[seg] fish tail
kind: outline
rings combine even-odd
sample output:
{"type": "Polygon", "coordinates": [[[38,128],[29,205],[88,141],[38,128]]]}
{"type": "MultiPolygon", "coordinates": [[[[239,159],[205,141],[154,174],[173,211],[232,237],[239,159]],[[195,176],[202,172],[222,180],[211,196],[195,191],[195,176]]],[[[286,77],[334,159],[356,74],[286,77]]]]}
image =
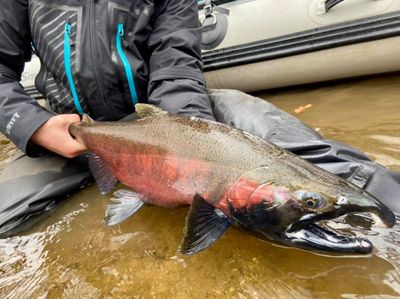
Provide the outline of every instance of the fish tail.
{"type": "Polygon", "coordinates": [[[85,112],[82,116],[82,122],[85,123],[96,122],[87,114],[85,112]]]}
{"type": "Polygon", "coordinates": [[[76,124],[70,124],[68,128],[69,133],[72,137],[76,139],[80,137],[81,135],[82,129],[83,128],[76,124]]]}

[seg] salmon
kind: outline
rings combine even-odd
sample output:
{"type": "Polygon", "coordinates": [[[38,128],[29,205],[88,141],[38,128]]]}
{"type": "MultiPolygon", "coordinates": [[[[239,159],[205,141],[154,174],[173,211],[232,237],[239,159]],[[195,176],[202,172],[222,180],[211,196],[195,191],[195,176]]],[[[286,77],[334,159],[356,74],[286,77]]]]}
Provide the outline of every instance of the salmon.
{"type": "Polygon", "coordinates": [[[78,125],[71,125],[69,129],[71,135],[87,146],[90,152],[89,165],[102,193],[109,193],[120,183],[129,188],[115,191],[113,202],[107,209],[105,219],[106,225],[115,225],[130,217],[145,204],[169,208],[185,205],[190,205],[180,250],[183,254],[192,255],[206,249],[218,240],[229,227],[234,225],[264,240],[282,245],[329,254],[369,254],[374,246],[364,238],[342,235],[338,232],[321,227],[319,221],[333,219],[346,214],[367,212],[375,215],[390,228],[395,224],[394,213],[367,192],[271,143],[248,133],[220,123],[193,117],[172,115],[150,105],[138,104],[137,109],[140,119],[128,122],[107,122],[85,121],[78,125]]]}

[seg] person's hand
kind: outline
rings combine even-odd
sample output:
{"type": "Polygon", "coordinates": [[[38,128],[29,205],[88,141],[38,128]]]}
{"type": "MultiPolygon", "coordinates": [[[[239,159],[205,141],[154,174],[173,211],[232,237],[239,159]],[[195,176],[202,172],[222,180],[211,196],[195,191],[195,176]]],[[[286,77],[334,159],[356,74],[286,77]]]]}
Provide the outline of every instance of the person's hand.
{"type": "Polygon", "coordinates": [[[86,151],[87,149],[85,146],[73,138],[70,134],[68,130],[69,126],[74,123],[80,123],[80,119],[79,115],[75,114],[63,114],[52,117],[45,123],[33,134],[30,141],[51,151],[61,155],[68,158],[73,158],[86,151]]]}

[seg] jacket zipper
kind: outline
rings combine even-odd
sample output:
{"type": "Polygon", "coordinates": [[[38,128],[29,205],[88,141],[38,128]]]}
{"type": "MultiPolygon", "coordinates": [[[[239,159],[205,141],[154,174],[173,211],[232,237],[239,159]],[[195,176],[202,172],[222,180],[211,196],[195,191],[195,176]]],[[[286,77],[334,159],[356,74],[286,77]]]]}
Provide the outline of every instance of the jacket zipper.
{"type": "Polygon", "coordinates": [[[98,71],[95,56],[95,49],[96,51],[95,42],[96,38],[95,37],[95,21],[94,17],[95,3],[98,0],[90,0],[89,17],[89,31],[90,39],[91,55],[92,63],[94,74],[96,81],[97,87],[99,91],[104,110],[105,110],[107,118],[112,119],[113,115],[110,110],[108,106],[105,102],[103,86],[103,84],[101,84],[100,75],[98,71]]]}
{"type": "Polygon", "coordinates": [[[71,30],[71,26],[68,22],[65,24],[64,31],[64,64],[65,70],[69,84],[71,92],[73,97],[73,101],[76,109],[81,116],[83,114],[83,110],[80,103],[79,99],[73,79],[71,68],[71,51],[70,46],[71,38],[70,40],[71,30]]]}
{"type": "Polygon", "coordinates": [[[116,46],[117,52],[124,66],[124,68],[128,83],[130,92],[132,104],[134,105],[138,103],[138,100],[135,86],[134,81],[132,69],[128,59],[127,58],[123,50],[122,43],[122,39],[124,35],[124,25],[123,23],[119,23],[117,27],[116,40],[116,46]]]}

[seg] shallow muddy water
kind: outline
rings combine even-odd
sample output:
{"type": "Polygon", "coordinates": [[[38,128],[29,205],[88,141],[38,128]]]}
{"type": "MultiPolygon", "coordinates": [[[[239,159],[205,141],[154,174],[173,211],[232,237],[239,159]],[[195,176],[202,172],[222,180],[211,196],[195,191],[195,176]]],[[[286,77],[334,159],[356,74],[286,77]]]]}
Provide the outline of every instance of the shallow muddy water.
{"type": "MultiPolygon", "coordinates": [[[[389,230],[374,228],[370,231],[363,230],[361,226],[352,229],[356,235],[366,235],[375,245],[374,255],[362,258],[331,258],[297,250],[277,247],[232,228],[211,248],[195,256],[185,257],[177,254],[187,208],[169,210],[153,207],[145,207],[123,224],[110,228],[103,226],[104,209],[109,201],[108,197],[99,195],[96,186],[91,186],[70,198],[58,207],[53,214],[40,222],[30,231],[19,236],[0,240],[0,298],[379,298],[396,298],[400,296],[400,226],[389,230]]],[[[372,158],[394,170],[400,170],[400,77],[396,75],[362,80],[281,91],[261,95],[292,114],[295,108],[309,104],[314,105],[297,116],[322,133],[325,137],[346,142],[363,150],[372,158]]],[[[0,137],[0,170],[16,151],[5,139],[0,137]]],[[[333,222],[328,225],[349,229],[347,225],[333,222]]]]}

